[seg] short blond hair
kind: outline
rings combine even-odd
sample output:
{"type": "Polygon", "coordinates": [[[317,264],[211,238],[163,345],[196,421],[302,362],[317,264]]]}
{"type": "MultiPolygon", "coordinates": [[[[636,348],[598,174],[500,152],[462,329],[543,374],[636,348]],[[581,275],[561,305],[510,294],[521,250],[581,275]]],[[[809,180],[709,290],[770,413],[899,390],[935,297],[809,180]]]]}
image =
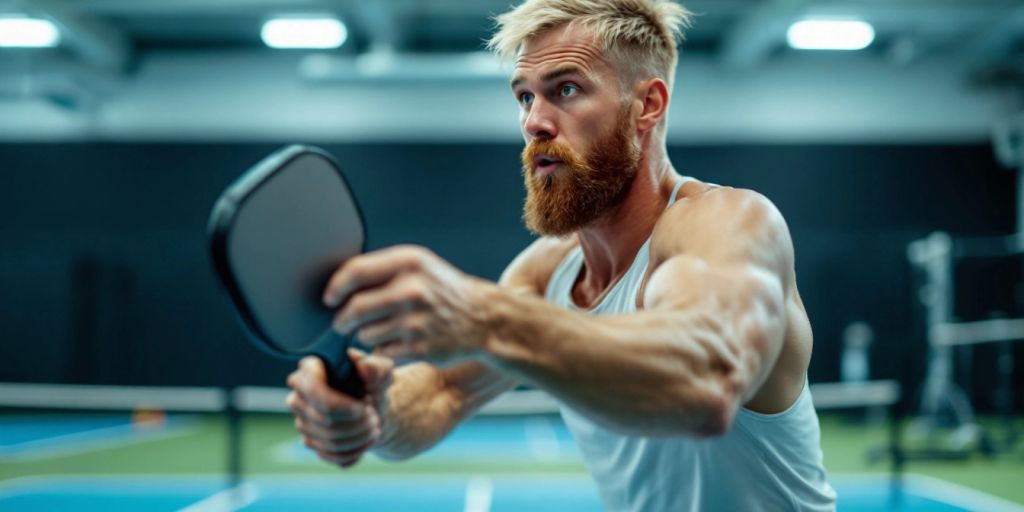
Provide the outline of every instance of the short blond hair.
{"type": "Polygon", "coordinates": [[[625,90],[636,81],[655,77],[663,79],[671,89],[678,57],[677,42],[684,38],[684,32],[692,23],[693,14],[680,4],[667,0],[527,0],[510,11],[496,17],[497,31],[486,46],[504,60],[511,60],[526,41],[550,29],[564,25],[570,28],[581,27],[592,33],[602,51],[618,65],[620,83],[625,90]]]}

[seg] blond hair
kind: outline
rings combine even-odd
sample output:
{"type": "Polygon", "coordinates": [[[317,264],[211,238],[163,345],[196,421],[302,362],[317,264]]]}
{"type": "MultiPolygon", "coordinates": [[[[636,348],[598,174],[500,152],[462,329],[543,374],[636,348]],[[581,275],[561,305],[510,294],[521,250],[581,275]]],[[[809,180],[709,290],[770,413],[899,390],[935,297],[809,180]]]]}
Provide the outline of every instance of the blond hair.
{"type": "Polygon", "coordinates": [[[496,17],[497,31],[486,46],[504,60],[513,58],[523,43],[549,29],[564,25],[571,29],[578,26],[587,30],[593,35],[604,53],[617,65],[622,92],[626,94],[635,81],[655,77],[663,79],[671,89],[678,56],[676,45],[684,36],[684,30],[691,25],[693,14],[681,5],[668,0],[528,0],[511,10],[496,17]]]}

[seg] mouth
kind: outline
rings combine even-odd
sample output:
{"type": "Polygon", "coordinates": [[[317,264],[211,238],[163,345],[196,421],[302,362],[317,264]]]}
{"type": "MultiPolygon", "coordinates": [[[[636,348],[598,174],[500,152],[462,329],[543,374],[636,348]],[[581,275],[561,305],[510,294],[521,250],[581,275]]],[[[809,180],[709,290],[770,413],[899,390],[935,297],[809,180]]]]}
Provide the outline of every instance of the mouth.
{"type": "Polygon", "coordinates": [[[551,174],[564,162],[556,158],[549,155],[539,155],[534,158],[534,167],[535,173],[539,176],[547,176],[551,174]]]}

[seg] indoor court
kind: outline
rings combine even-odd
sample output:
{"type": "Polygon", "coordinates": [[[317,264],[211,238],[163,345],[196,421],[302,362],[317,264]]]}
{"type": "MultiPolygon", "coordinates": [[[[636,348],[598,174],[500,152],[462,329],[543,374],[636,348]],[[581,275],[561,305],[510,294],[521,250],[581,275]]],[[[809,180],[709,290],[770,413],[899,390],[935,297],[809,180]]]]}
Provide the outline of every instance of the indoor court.
{"type": "MultiPolygon", "coordinates": [[[[530,67],[531,48],[547,44],[550,26],[523,37],[511,62],[488,51],[499,16],[524,0],[159,0],[0,0],[0,511],[429,511],[498,512],[724,510],[700,492],[752,497],[743,510],[817,510],[804,498],[831,486],[838,511],[1024,511],[1024,2],[1017,0],[682,0],[693,15],[672,76],[627,109],[603,108],[600,68],[540,73],[556,56],[530,67]],[[777,208],[794,257],[779,273],[780,302],[756,309],[769,342],[739,345],[743,329],[716,331],[742,309],[717,287],[761,262],[715,266],[713,250],[674,286],[652,287],[668,273],[648,273],[632,259],[655,246],[654,221],[701,203],[689,180],[660,182],[658,139],[677,174],[712,184],[754,190],[777,208]],[[404,425],[427,426],[446,394],[379,402],[375,383],[356,374],[338,318],[361,296],[439,274],[413,302],[363,313],[359,329],[436,313],[433,325],[375,340],[363,329],[355,340],[397,360],[400,389],[415,389],[403,351],[438,342],[434,370],[483,361],[491,387],[444,372],[439,389],[465,400],[443,411],[457,417],[471,389],[510,389],[472,413],[437,444],[407,461],[389,461],[372,452],[347,470],[321,460],[303,436],[334,445],[387,429],[382,406],[412,410],[404,425]],[[741,371],[749,351],[777,340],[779,361],[806,339],[805,383],[772,413],[736,409],[725,430],[704,439],[710,415],[689,401],[671,402],[674,377],[660,377],[658,361],[679,355],[668,346],[637,363],[666,311],[650,305],[699,281],[704,288],[663,308],[722,307],[679,335],[687,354],[711,350],[685,373],[741,371]],[[568,210],[598,186],[560,176],[603,174],[570,158],[618,169],[613,149],[572,148],[574,138],[619,144],[595,128],[650,109],[667,119],[639,142],[632,181],[608,195],[604,209],[565,232],[583,248],[561,252],[542,278],[549,304],[523,297],[509,263],[539,236],[536,196],[567,186],[550,211],[568,210]],[[334,420],[323,440],[314,417],[325,414],[304,369],[286,383],[300,357],[314,354],[330,366],[320,388],[357,397],[358,420],[334,420]],[[360,253],[381,255],[399,245],[428,250],[386,277],[367,272],[340,285],[340,265],[360,253]],[[810,428],[772,445],[769,433],[800,410],[816,412],[821,442],[810,428]],[[514,338],[538,357],[537,367],[515,366],[493,347],[514,338]],[[588,245],[598,234],[630,246],[625,265],[588,245]],[[664,437],[694,446],[693,460],[654,458],[664,437]],[[689,508],[651,505],[674,492],[698,496],[689,508]],[[821,463],[785,450],[800,442],[821,450],[821,463]],[[649,389],[651,403],[673,405],[638,419],[649,389]],[[440,345],[455,331],[480,344],[440,345]],[[324,307],[343,288],[350,302],[324,307]],[[674,414],[677,402],[696,409],[692,415],[674,414]],[[806,311],[807,335],[793,322],[806,311]],[[494,311],[520,316],[499,324],[494,311]],[[622,296],[625,310],[603,310],[622,296]],[[458,317],[460,301],[478,300],[458,317]],[[746,441],[759,452],[733,452],[746,441]],[[668,204],[643,210],[650,197],[668,204]]],[[[740,239],[729,220],[750,205],[702,216],[707,243],[740,239]]],[[[783,254],[742,246],[736,258],[783,254]]],[[[700,257],[701,249],[686,245],[674,262],[700,257]]]]}

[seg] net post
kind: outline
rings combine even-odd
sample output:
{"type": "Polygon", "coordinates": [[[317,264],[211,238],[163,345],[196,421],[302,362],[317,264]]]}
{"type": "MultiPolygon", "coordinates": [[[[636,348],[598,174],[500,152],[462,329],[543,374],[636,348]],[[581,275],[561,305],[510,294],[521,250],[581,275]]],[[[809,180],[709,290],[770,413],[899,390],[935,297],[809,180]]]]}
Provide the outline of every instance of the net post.
{"type": "Polygon", "coordinates": [[[226,416],[227,476],[227,482],[228,488],[233,490],[238,489],[243,477],[242,442],[242,436],[241,413],[238,406],[237,388],[232,387],[225,390],[226,395],[225,412],[226,416]]]}

